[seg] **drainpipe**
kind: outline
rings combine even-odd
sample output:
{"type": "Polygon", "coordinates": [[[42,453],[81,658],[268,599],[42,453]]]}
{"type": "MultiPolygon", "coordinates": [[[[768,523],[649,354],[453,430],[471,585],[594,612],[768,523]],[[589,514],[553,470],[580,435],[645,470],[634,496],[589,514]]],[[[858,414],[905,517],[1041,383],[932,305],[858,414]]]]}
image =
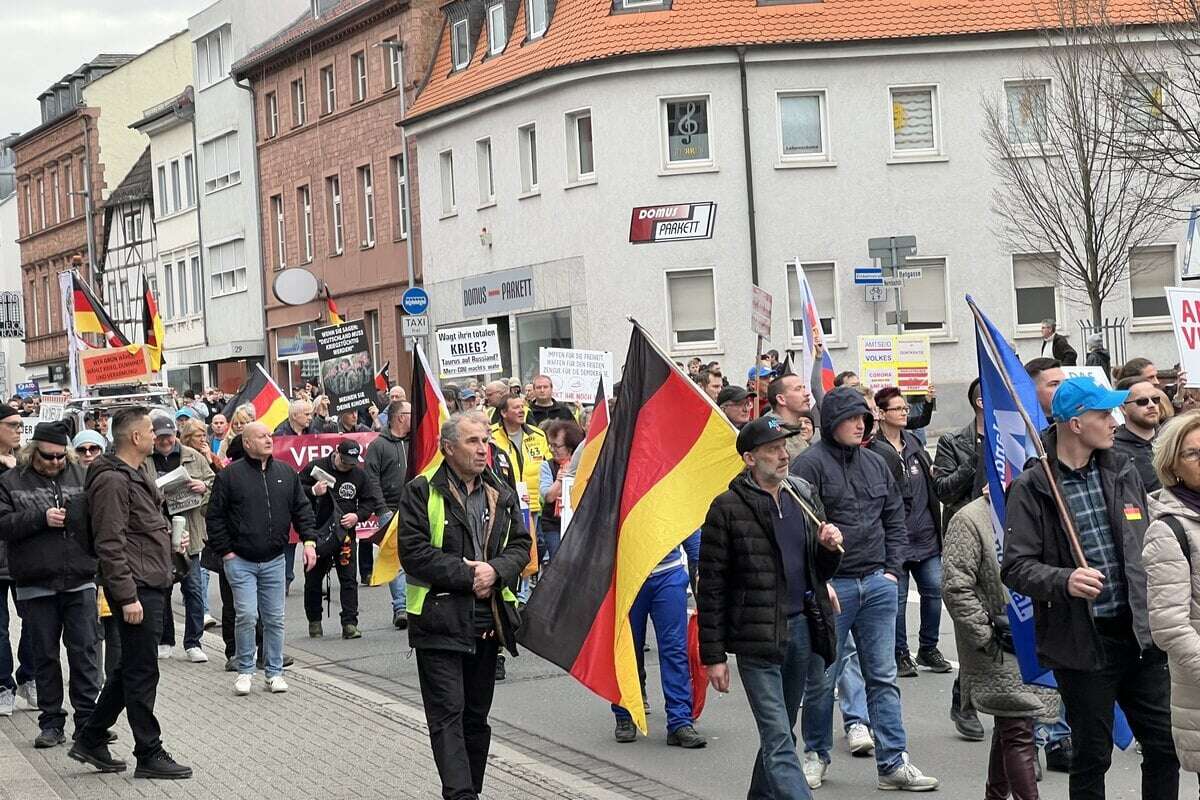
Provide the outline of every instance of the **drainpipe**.
{"type": "MultiPolygon", "coordinates": [[[[205,347],[209,347],[208,318],[208,293],[211,289],[206,269],[207,259],[204,249],[204,243],[201,209],[203,190],[201,179],[201,174],[197,171],[193,177],[195,188],[195,209],[202,291],[200,299],[202,306],[202,318],[203,342],[205,347]]],[[[193,94],[189,123],[191,127],[191,137],[193,145],[193,171],[198,170],[201,155],[198,145],[195,127],[195,103],[193,94]]],[[[213,380],[209,385],[216,385],[217,381],[213,380]]],[[[176,109],[175,116],[182,118],[176,109]]]]}
{"type": "MultiPolygon", "coordinates": [[[[235,80],[234,85],[250,94],[252,108],[252,130],[255,194],[254,201],[255,217],[260,263],[259,277],[263,285],[263,296],[262,321],[265,352],[263,358],[264,364],[270,364],[269,336],[267,326],[265,276],[261,269],[262,247],[263,239],[262,216],[259,210],[258,200],[259,168],[259,154],[257,132],[257,114],[256,95],[252,86],[248,84],[244,85],[240,80],[235,80]]],[[[273,375],[275,371],[270,368],[269,373],[273,375]]]]}
{"type": "Polygon", "coordinates": [[[738,59],[740,83],[744,161],[750,248],[751,278],[753,285],[757,286],[759,282],[754,182],[749,115],[746,65],[745,57],[746,47],[737,47],[735,51],[738,59]]]}

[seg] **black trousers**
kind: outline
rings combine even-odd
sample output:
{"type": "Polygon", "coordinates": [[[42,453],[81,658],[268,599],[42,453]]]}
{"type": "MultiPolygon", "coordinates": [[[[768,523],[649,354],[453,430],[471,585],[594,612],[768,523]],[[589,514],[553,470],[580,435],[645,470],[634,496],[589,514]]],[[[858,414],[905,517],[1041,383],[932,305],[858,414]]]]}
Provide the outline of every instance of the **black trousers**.
{"type": "Polygon", "coordinates": [[[357,549],[358,553],[359,571],[362,581],[369,581],[373,570],[374,555],[373,550],[374,546],[369,538],[359,539],[357,549]]]}
{"type": "Polygon", "coordinates": [[[1179,788],[1179,764],[1171,734],[1170,713],[1170,678],[1165,654],[1155,648],[1143,655],[1129,625],[1109,626],[1105,620],[1097,620],[1101,644],[1100,662],[1094,670],[1054,670],[1072,732],[1073,752],[1069,781],[1069,800],[1103,800],[1105,796],[1105,775],[1111,763],[1113,740],[1114,701],[1119,703],[1142,750],[1142,800],[1177,800],[1179,788]]]}
{"type": "MultiPolygon", "coordinates": [[[[224,644],[224,651],[227,659],[233,658],[236,653],[235,628],[236,616],[232,588],[228,581],[223,568],[217,572],[219,579],[219,592],[222,604],[221,621],[221,633],[224,644]]],[[[262,623],[260,619],[256,624],[255,633],[257,649],[262,653],[262,623]]]]}
{"type": "Polygon", "coordinates": [[[322,618],[322,603],[323,583],[326,576],[330,571],[335,571],[339,587],[340,620],[342,625],[358,625],[358,585],[353,544],[350,559],[346,565],[339,564],[339,555],[320,557],[312,569],[304,573],[304,604],[306,616],[309,622],[319,622],[322,618]]]}
{"type": "Polygon", "coordinates": [[[143,608],[144,620],[137,625],[127,624],[120,609],[114,607],[121,644],[121,660],[103,687],[93,713],[78,738],[86,746],[95,747],[102,742],[122,711],[126,711],[134,739],[133,755],[141,762],[161,750],[161,730],[154,713],[159,673],[157,647],[160,639],[164,605],[167,601],[169,590],[138,587],[138,600],[143,608]]]}
{"type": "Polygon", "coordinates": [[[447,800],[476,800],[481,793],[491,737],[488,719],[495,686],[495,669],[498,647],[496,640],[475,639],[475,654],[421,648],[416,649],[418,673],[433,754],[442,785],[442,799],[447,800]]]}
{"type": "Polygon", "coordinates": [[[102,625],[104,641],[104,656],[103,663],[105,682],[109,679],[119,664],[121,656],[121,646],[118,619],[123,615],[119,608],[116,613],[102,619],[102,625]]]}
{"type": "Polygon", "coordinates": [[[29,628],[34,659],[34,672],[38,695],[39,727],[43,730],[64,730],[67,715],[63,708],[64,692],[59,646],[65,645],[68,659],[70,700],[74,711],[75,730],[79,731],[92,715],[100,689],[96,627],[97,609],[95,588],[22,600],[22,623],[29,628]]]}

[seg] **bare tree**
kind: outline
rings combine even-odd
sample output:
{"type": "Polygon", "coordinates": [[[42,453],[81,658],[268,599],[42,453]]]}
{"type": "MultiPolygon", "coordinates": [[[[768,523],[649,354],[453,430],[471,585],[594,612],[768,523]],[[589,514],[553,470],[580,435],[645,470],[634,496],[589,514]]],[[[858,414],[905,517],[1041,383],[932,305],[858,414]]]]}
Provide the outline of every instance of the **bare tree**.
{"type": "Polygon", "coordinates": [[[996,232],[1001,241],[1014,252],[1046,255],[1041,267],[1067,294],[1088,305],[1093,325],[1101,324],[1103,301],[1131,274],[1130,249],[1153,242],[1174,220],[1173,211],[1187,185],[1147,158],[1132,158],[1121,144],[1131,128],[1143,125],[1130,117],[1123,72],[1109,48],[1093,39],[1091,21],[1078,19],[1076,8],[1063,8],[1057,28],[1048,32],[1039,51],[1040,59],[1026,70],[1022,81],[1006,85],[1004,98],[985,98],[983,136],[989,149],[993,170],[1000,180],[991,205],[999,221],[996,232]]]}

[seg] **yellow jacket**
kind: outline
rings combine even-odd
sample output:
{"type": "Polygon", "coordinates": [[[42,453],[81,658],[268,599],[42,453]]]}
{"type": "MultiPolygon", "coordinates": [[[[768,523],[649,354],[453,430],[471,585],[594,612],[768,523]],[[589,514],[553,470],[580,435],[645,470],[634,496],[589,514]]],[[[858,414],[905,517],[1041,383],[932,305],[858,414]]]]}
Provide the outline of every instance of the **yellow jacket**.
{"type": "Polygon", "coordinates": [[[514,464],[515,475],[525,483],[528,490],[531,511],[535,514],[539,513],[541,508],[539,486],[541,462],[552,458],[551,451],[545,433],[539,428],[527,424],[523,425],[523,435],[519,449],[511,442],[501,422],[492,426],[491,433],[492,439],[496,446],[507,454],[514,464]]]}

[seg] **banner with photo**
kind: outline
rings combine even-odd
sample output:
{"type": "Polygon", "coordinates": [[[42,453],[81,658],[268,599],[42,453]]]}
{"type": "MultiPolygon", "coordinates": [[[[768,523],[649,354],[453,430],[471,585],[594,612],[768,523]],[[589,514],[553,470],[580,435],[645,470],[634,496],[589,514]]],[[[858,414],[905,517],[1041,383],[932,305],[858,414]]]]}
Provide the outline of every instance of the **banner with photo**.
{"type": "Polygon", "coordinates": [[[320,380],[323,390],[328,397],[332,414],[367,408],[371,405],[376,392],[374,384],[375,372],[371,357],[369,341],[363,321],[355,320],[338,325],[319,328],[314,331],[317,347],[320,380]]]}

